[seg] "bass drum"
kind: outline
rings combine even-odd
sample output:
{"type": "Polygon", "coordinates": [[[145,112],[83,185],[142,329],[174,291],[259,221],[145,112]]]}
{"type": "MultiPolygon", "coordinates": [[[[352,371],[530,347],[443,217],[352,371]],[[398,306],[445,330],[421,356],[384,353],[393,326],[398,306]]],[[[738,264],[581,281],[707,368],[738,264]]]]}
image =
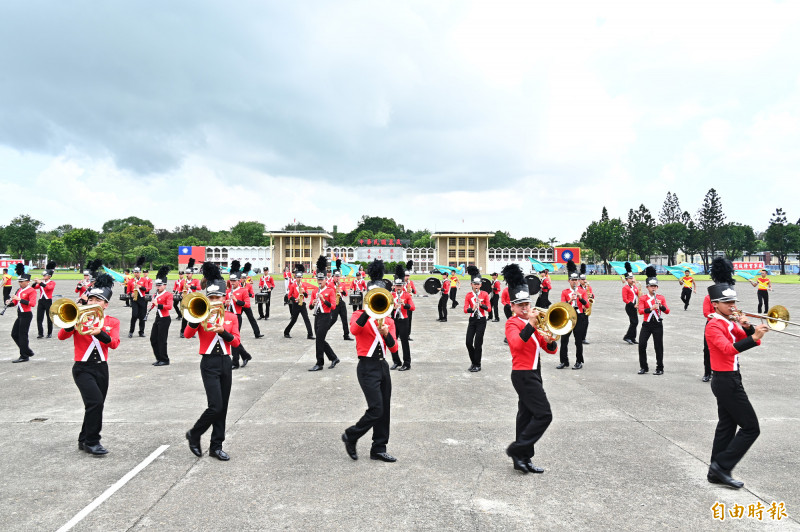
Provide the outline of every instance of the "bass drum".
{"type": "Polygon", "coordinates": [[[536,275],[532,274],[528,274],[525,278],[527,282],[529,289],[530,297],[538,293],[539,293],[541,285],[541,279],[536,275]]]}
{"type": "Polygon", "coordinates": [[[435,295],[441,290],[442,286],[441,280],[435,277],[429,277],[424,283],[425,292],[431,295],[435,295]]]}
{"type": "Polygon", "coordinates": [[[481,282],[481,290],[487,293],[491,296],[492,294],[492,286],[493,282],[489,279],[484,277],[481,282]]]}

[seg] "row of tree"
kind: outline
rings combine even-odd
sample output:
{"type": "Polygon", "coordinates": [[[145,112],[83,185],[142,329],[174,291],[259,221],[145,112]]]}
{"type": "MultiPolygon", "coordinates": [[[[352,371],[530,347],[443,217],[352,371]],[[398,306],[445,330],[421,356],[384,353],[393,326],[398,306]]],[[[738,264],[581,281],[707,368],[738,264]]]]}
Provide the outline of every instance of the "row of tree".
{"type": "Polygon", "coordinates": [[[789,253],[800,253],[800,219],[795,223],[789,223],[782,208],[777,208],[769,221],[769,228],[762,233],[756,233],[751,226],[726,221],[721,199],[715,189],[711,188],[705,196],[703,203],[694,216],[681,209],[677,194],[668,192],[657,220],[643,204],[636,210],[630,208],[626,223],[620,218],[610,218],[607,210],[604,206],[599,220],[592,222],[583,233],[579,245],[590,250],[608,270],[608,260],[640,259],[649,263],[652,254],[667,255],[669,265],[675,264],[675,257],[680,249],[694,262],[694,257],[699,255],[707,271],[712,259],[720,253],[734,261],[742,256],[769,250],[778,260],[783,274],[789,253]]]}

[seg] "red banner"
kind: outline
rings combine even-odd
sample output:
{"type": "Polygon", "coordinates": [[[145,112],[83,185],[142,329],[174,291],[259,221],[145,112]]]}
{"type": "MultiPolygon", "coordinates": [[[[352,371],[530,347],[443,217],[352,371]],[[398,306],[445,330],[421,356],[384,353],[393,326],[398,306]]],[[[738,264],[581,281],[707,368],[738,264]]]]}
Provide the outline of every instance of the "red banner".
{"type": "Polygon", "coordinates": [[[564,264],[571,260],[576,264],[580,264],[581,261],[580,256],[580,248],[574,247],[555,247],[554,250],[554,262],[564,264]]]}

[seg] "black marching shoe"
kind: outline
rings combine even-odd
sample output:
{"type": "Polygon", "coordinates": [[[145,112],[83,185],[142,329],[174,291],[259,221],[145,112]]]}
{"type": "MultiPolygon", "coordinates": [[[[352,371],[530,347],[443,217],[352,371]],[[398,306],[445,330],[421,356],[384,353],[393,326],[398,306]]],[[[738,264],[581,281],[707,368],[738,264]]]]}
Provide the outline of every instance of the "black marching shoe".
{"type": "Polygon", "coordinates": [[[140,337],[144,338],[145,337],[145,333],[143,332],[139,332],[139,337],[140,337]]]}
{"type": "Polygon", "coordinates": [[[539,474],[544,473],[544,469],[540,467],[536,466],[529,460],[528,460],[525,465],[530,473],[534,473],[539,474]]]}
{"type": "Polygon", "coordinates": [[[556,369],[564,369],[569,367],[569,363],[567,362],[563,362],[556,366],[556,369]]]}
{"type": "Polygon", "coordinates": [[[711,380],[711,376],[709,375],[704,375],[702,378],[702,382],[709,382],[711,380]]]}
{"type": "Polygon", "coordinates": [[[158,361],[152,365],[157,366],[167,366],[171,364],[167,361],[158,361]]]}
{"type": "Polygon", "coordinates": [[[341,439],[344,443],[346,451],[349,457],[353,460],[357,460],[358,456],[356,450],[356,442],[352,442],[348,440],[346,434],[342,433],[341,439]]]}
{"type": "Polygon", "coordinates": [[[336,366],[340,361],[341,360],[337,357],[332,361],[331,362],[329,366],[329,369],[334,369],[336,366]]]}
{"type": "Polygon", "coordinates": [[[128,334],[128,338],[132,338],[133,337],[133,333],[132,332],[128,334]]]}
{"type": "Polygon", "coordinates": [[[641,368],[640,369],[637,373],[641,375],[644,374],[645,374],[649,371],[647,369],[641,368]]]}
{"type": "Polygon", "coordinates": [[[370,459],[377,460],[385,462],[392,463],[398,460],[384,451],[379,453],[371,452],[370,455],[370,459]]]}
{"type": "Polygon", "coordinates": [[[633,345],[634,343],[631,339],[625,338],[623,340],[630,345],[633,345]]]}
{"type": "Polygon", "coordinates": [[[224,451],[221,449],[216,449],[208,451],[210,455],[215,457],[219,460],[224,461],[228,461],[230,458],[228,454],[224,451]]]}
{"type": "Polygon", "coordinates": [[[637,345],[638,345],[639,342],[638,341],[634,339],[633,341],[632,339],[632,344],[637,345]]]}
{"type": "Polygon", "coordinates": [[[85,447],[84,443],[79,441],[78,444],[78,449],[82,451],[85,451],[85,447]]]}
{"type": "Polygon", "coordinates": [[[103,447],[100,443],[95,444],[97,445],[92,445],[84,444],[84,448],[86,452],[93,455],[98,456],[104,455],[108,453],[108,450],[103,447]]]}
{"type": "Polygon", "coordinates": [[[526,465],[526,461],[512,453],[508,448],[505,453],[512,459],[514,469],[526,475],[529,471],[526,465]]]}
{"type": "Polygon", "coordinates": [[[407,366],[403,365],[397,370],[400,371],[407,371],[411,369],[410,366],[407,366]]]}
{"type": "Polygon", "coordinates": [[[472,372],[474,370],[475,366],[473,363],[468,369],[468,371],[472,372]]]}
{"type": "Polygon", "coordinates": [[[46,338],[49,339],[53,338],[52,337],[52,334],[48,333],[50,334],[47,334],[46,338]]]}
{"type": "Polygon", "coordinates": [[[260,338],[264,337],[264,334],[259,334],[255,336],[256,339],[260,339],[260,338]]]}
{"type": "Polygon", "coordinates": [[[582,344],[587,345],[591,344],[590,343],[589,341],[585,340],[584,341],[583,339],[582,344]]]}
{"type": "Polygon", "coordinates": [[[307,371],[315,372],[313,371],[319,371],[324,369],[324,366],[316,364],[313,367],[307,371]]]}
{"type": "Polygon", "coordinates": [[[309,335],[308,334],[307,339],[311,340],[315,340],[315,336],[311,335],[309,335]]]}
{"type": "Polygon", "coordinates": [[[343,336],[343,339],[346,341],[353,341],[354,339],[352,337],[348,335],[349,336],[343,336]]]}
{"type": "Polygon", "coordinates": [[[243,368],[247,365],[250,360],[252,360],[252,356],[248,356],[245,358],[243,357],[241,365],[242,369],[243,368]]]}
{"type": "Polygon", "coordinates": [[[291,338],[290,334],[286,333],[284,333],[284,338],[291,338]]]}
{"type": "Polygon", "coordinates": [[[236,370],[240,368],[240,365],[238,364],[232,364],[231,370],[236,370]]]}
{"type": "Polygon", "coordinates": [[[29,357],[20,356],[18,359],[14,360],[12,360],[12,363],[28,362],[29,361],[29,357]]]}
{"type": "Polygon", "coordinates": [[[739,489],[743,487],[744,483],[740,481],[734,479],[730,476],[730,472],[724,470],[715,462],[711,462],[709,469],[709,476],[713,475],[717,479],[723,484],[724,484],[735,489],[739,489]]]}
{"type": "Polygon", "coordinates": [[[654,373],[653,375],[663,375],[664,373],[664,371],[660,369],[657,369],[654,373]]]}
{"type": "Polygon", "coordinates": [[[36,338],[39,339],[43,339],[44,337],[44,335],[40,334],[39,336],[38,334],[36,338]]]}
{"type": "Polygon", "coordinates": [[[571,368],[574,370],[578,370],[582,369],[583,365],[584,364],[580,362],[576,362],[574,366],[571,368]]]}
{"type": "Polygon", "coordinates": [[[395,370],[399,368],[400,366],[400,364],[393,364],[390,368],[390,370],[395,370]]]}
{"type": "Polygon", "coordinates": [[[202,451],[200,447],[200,441],[194,441],[191,437],[190,431],[187,431],[185,436],[188,442],[189,449],[194,455],[198,457],[202,457],[202,451]]]}

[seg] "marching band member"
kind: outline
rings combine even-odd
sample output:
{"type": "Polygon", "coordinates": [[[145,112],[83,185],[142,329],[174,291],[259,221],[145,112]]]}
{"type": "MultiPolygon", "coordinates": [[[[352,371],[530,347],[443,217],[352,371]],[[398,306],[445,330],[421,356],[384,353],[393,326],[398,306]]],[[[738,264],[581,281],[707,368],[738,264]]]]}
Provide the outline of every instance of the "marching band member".
{"type": "Polygon", "coordinates": [[[105,313],[112,296],[113,280],[110,275],[104,273],[98,276],[87,297],[88,304],[101,306],[105,315],[101,318],[95,317],[92,321],[78,324],[72,327],[59,330],[57,337],[61,341],[73,338],[74,350],[74,362],[72,370],[73,379],[80,392],[85,408],[83,423],[78,438],[78,448],[92,455],[100,456],[108,453],[107,449],[100,443],[104,405],[109,383],[109,375],[107,362],[109,349],[116,349],[120,344],[120,323],[118,319],[105,313]],[[82,335],[75,328],[80,326],[82,335]]]}
{"type": "MultiPolygon", "coordinates": [[[[357,377],[368,406],[365,413],[356,424],[346,429],[341,438],[344,443],[347,454],[354,460],[358,459],[356,448],[357,441],[372,428],[373,434],[370,459],[393,463],[397,459],[386,452],[390,431],[391,375],[386,358],[389,352],[393,353],[397,351],[394,320],[388,316],[382,319],[375,319],[362,310],[353,313],[351,317],[351,331],[355,338],[358,357],[357,377]]],[[[376,259],[368,267],[371,282],[368,288],[385,287],[383,279],[383,261],[376,259]]]]}
{"type": "Polygon", "coordinates": [[[331,315],[331,327],[336,323],[337,319],[341,318],[343,333],[343,339],[350,342],[354,339],[350,336],[347,318],[346,302],[348,299],[348,290],[341,281],[341,270],[340,272],[341,260],[336,260],[336,269],[333,271],[332,284],[338,296],[338,301],[334,310],[331,315]]]}
{"type": "MultiPolygon", "coordinates": [[[[733,267],[731,262],[721,257],[717,257],[712,261],[710,269],[710,277],[713,283],[722,283],[733,286],[735,282],[733,279],[734,272],[733,267]]],[[[712,373],[710,358],[710,353],[707,341],[704,334],[703,350],[704,360],[704,374],[702,378],[702,382],[710,382],[712,373]]],[[[713,317],[715,311],[709,294],[706,294],[703,301],[703,314],[706,319],[706,328],[713,317]]]]}
{"type": "Polygon", "coordinates": [[[131,306],[130,295],[128,291],[128,281],[133,277],[130,272],[127,268],[123,270],[123,292],[126,296],[125,303],[126,308],[131,306]]]}
{"type": "Polygon", "coordinates": [[[638,312],[637,312],[639,297],[639,288],[635,281],[630,263],[626,261],[625,266],[626,270],[625,279],[625,283],[622,289],[622,299],[625,305],[625,310],[629,320],[629,328],[622,339],[629,344],[636,344],[636,331],[638,324],[638,312]]]}
{"type": "Polygon", "coordinates": [[[584,364],[583,349],[583,341],[585,334],[587,322],[585,314],[585,309],[588,302],[588,295],[579,285],[579,277],[574,262],[570,260],[567,264],[567,269],[569,273],[569,281],[570,287],[562,291],[561,300],[573,306],[577,315],[577,322],[573,330],[561,336],[560,349],[560,364],[555,368],[562,369],[569,367],[568,354],[570,336],[574,336],[574,340],[576,352],[576,361],[573,370],[580,370],[584,364]]]}
{"type": "Polygon", "coordinates": [[[656,356],[656,370],[654,375],[663,375],[663,319],[662,314],[669,314],[670,310],[667,305],[664,296],[656,293],[658,289],[658,282],[655,268],[649,265],[645,271],[647,278],[647,288],[648,294],[639,299],[638,313],[644,317],[639,339],[639,355],[640,369],[637,374],[646,374],[649,370],[646,353],[648,340],[652,334],[654,345],[656,356]]]}
{"type": "Polygon", "coordinates": [[[136,262],[136,265],[133,270],[133,277],[128,283],[128,290],[132,297],[131,303],[132,311],[128,338],[132,338],[138,320],[139,326],[139,337],[144,337],[144,320],[147,305],[146,296],[148,292],[147,283],[141,275],[141,267],[145,261],[145,256],[139,256],[136,262]]]}
{"type": "MultiPolygon", "coordinates": [[[[253,314],[251,304],[251,298],[255,298],[255,294],[252,285],[252,280],[248,274],[249,271],[250,273],[251,263],[247,262],[244,267],[244,276],[240,275],[240,289],[236,298],[244,302],[241,311],[247,318],[250,324],[256,339],[262,338],[264,336],[261,332],[256,320],[253,314]]],[[[241,333],[241,322],[240,324],[240,335],[241,333]]]]}
{"type": "Polygon", "coordinates": [[[548,308],[552,304],[549,300],[549,293],[552,289],[552,282],[549,276],[549,269],[544,269],[541,273],[540,278],[541,276],[540,292],[535,305],[537,307],[544,308],[548,308]]]}
{"type": "Polygon", "coordinates": [[[47,338],[51,338],[52,334],[53,324],[49,314],[49,310],[52,304],[52,299],[56,283],[51,280],[56,266],[56,261],[49,261],[43,273],[43,280],[34,282],[31,287],[38,290],[37,319],[38,339],[44,338],[44,330],[43,323],[46,316],[47,321],[47,338]]]}
{"type": "Polygon", "coordinates": [[[770,279],[768,277],[768,273],[766,269],[762,269],[758,278],[749,280],[754,287],[757,287],[758,305],[758,313],[762,314],[762,302],[763,304],[763,312],[767,312],[769,309],[769,292],[772,291],[770,279]]]}
{"type": "Polygon", "coordinates": [[[3,301],[7,301],[10,297],[12,286],[12,276],[8,272],[8,268],[3,268],[2,280],[3,290],[3,301]]]}
{"type": "MultiPolygon", "coordinates": [[[[410,273],[413,267],[413,260],[408,260],[405,267],[404,286],[404,290],[413,296],[417,296],[417,292],[413,280],[410,279],[410,273]]],[[[410,335],[412,326],[413,316],[414,309],[408,311],[408,325],[409,341],[413,341],[410,335]]]]}
{"type": "Polygon", "coordinates": [[[469,372],[481,372],[482,346],[486,325],[487,314],[490,310],[491,306],[488,294],[480,289],[482,281],[478,268],[474,266],[467,266],[467,272],[471,279],[471,291],[465,296],[464,313],[470,315],[466,335],[466,344],[471,364],[469,372]]]}
{"type": "MultiPolygon", "coordinates": [[[[240,262],[236,260],[231,262],[229,274],[229,282],[230,286],[226,291],[226,310],[236,317],[237,321],[237,328],[241,331],[242,317],[242,313],[245,305],[246,289],[242,289],[240,285],[240,276],[244,277],[240,270],[240,262]]],[[[240,341],[238,346],[232,348],[232,369],[238,369],[240,366],[240,356],[242,360],[241,367],[245,367],[252,358],[241,342],[241,335],[240,341]]]]}
{"type": "Polygon", "coordinates": [[[542,334],[537,328],[539,312],[530,306],[530,297],[528,285],[521,270],[517,264],[511,264],[503,268],[502,272],[509,287],[513,316],[505,323],[505,334],[512,358],[511,380],[518,397],[518,410],[516,418],[516,439],[507,447],[506,454],[512,458],[514,469],[524,474],[531,473],[543,473],[544,469],[536,466],[531,462],[535,452],[534,446],[544,433],[552,420],[552,412],[543,387],[541,375],[541,356],[544,352],[554,354],[557,350],[557,343],[548,335],[542,334]]]}
{"type": "Polygon", "coordinates": [[[289,267],[290,266],[286,266],[283,273],[284,279],[284,287],[285,291],[284,300],[284,305],[290,305],[289,301],[288,294],[290,286],[294,281],[294,279],[289,267]]]}
{"type": "MultiPolygon", "coordinates": [[[[197,457],[202,457],[200,437],[212,426],[209,454],[225,462],[231,457],[221,448],[225,438],[226,420],[232,381],[231,349],[237,347],[240,342],[237,318],[231,312],[225,312],[222,320],[207,326],[194,323],[189,323],[185,335],[187,339],[197,334],[199,338],[200,370],[207,398],[208,406],[192,428],[186,434],[190,451],[197,457]]],[[[206,295],[212,303],[224,301],[226,286],[218,266],[210,262],[205,262],[200,269],[206,281],[206,295]]]]}
{"type": "MultiPolygon", "coordinates": [[[[581,264],[581,272],[579,276],[579,281],[580,287],[586,291],[588,298],[587,311],[590,310],[593,304],[594,297],[593,290],[589,284],[587,279],[586,272],[586,264],[581,264]]],[[[582,342],[584,345],[588,345],[590,343],[585,339],[588,334],[589,316],[585,314],[586,326],[586,331],[584,331],[584,338],[582,342]]]]}
{"type": "Polygon", "coordinates": [[[315,339],[308,316],[306,305],[306,300],[309,295],[307,289],[303,286],[302,279],[305,268],[303,264],[297,264],[295,273],[296,279],[289,285],[289,289],[287,296],[290,307],[290,321],[284,331],[284,338],[291,338],[290,333],[297,320],[298,315],[302,316],[307,332],[307,339],[315,339]]]}
{"type": "Polygon", "coordinates": [[[508,286],[506,286],[501,293],[500,301],[503,306],[506,319],[509,319],[513,314],[508,286]]]}
{"type": "Polygon", "coordinates": [[[150,341],[156,361],[152,364],[155,366],[165,366],[170,364],[169,357],[167,351],[167,344],[169,329],[171,322],[170,311],[173,305],[172,294],[166,290],[167,282],[167,277],[170,267],[165,265],[160,267],[157,272],[155,281],[156,293],[152,299],[149,311],[156,310],[156,317],[151,329],[150,341]]]}
{"type": "Polygon", "coordinates": [[[258,307],[259,319],[269,320],[271,297],[271,293],[275,287],[275,281],[269,273],[269,268],[264,267],[263,272],[259,280],[259,288],[261,292],[267,294],[267,298],[266,303],[258,303],[258,307]]]}
{"type": "Polygon", "coordinates": [[[416,308],[410,293],[404,288],[404,280],[406,276],[405,269],[401,263],[397,263],[395,270],[395,278],[393,284],[393,310],[391,314],[395,324],[396,334],[397,340],[401,343],[403,351],[403,359],[401,364],[399,352],[392,352],[393,365],[390,369],[392,370],[407,371],[411,369],[411,355],[409,339],[410,329],[410,314],[416,308]]]}
{"type": "Polygon", "coordinates": [[[713,373],[711,387],[717,401],[718,423],[715,432],[707,480],[712,483],[721,483],[736,489],[743,487],[743,482],[733,479],[730,473],[760,435],[758,418],[743,387],[739,364],[740,353],[759,345],[769,328],[767,324],[751,325],[746,316],[736,314],[737,295],[732,284],[716,283],[707,288],[715,311],[705,329],[705,336],[710,352],[711,366],[713,373]]]}
{"type": "Polygon", "coordinates": [[[184,274],[184,270],[178,269],[179,278],[174,281],[172,293],[173,293],[173,296],[179,296],[177,297],[173,297],[173,308],[177,315],[177,319],[181,319],[180,306],[180,298],[182,295],[183,289],[185,282],[184,274]]]}
{"type": "Polygon", "coordinates": [[[75,291],[78,295],[77,300],[80,301],[85,299],[85,294],[89,289],[91,285],[91,270],[87,269],[83,271],[83,280],[78,282],[75,291]]]}
{"type": "Polygon", "coordinates": [[[362,302],[358,305],[353,305],[353,312],[363,309],[363,295],[367,290],[367,283],[365,279],[365,274],[363,270],[361,270],[356,274],[356,279],[353,286],[353,291],[361,292],[362,296],[362,302]]]}
{"type": "Polygon", "coordinates": [[[491,273],[492,281],[491,310],[488,319],[495,322],[500,322],[499,317],[498,304],[502,290],[501,284],[498,278],[498,272],[491,273]]]}
{"type": "Polygon", "coordinates": [[[18,347],[20,355],[18,359],[12,361],[13,363],[26,362],[35,354],[30,348],[29,343],[29,330],[32,319],[32,308],[36,306],[37,302],[37,295],[35,290],[29,286],[30,282],[30,275],[25,273],[23,263],[17,263],[15,267],[15,272],[18,277],[19,287],[15,294],[5,301],[6,307],[16,306],[17,313],[17,317],[12,327],[11,336],[18,347]]]}
{"type": "MultiPolygon", "coordinates": [[[[184,296],[202,290],[200,279],[193,278],[193,270],[195,263],[195,259],[190,257],[185,273],[186,277],[183,284],[182,293],[184,296]]],[[[182,318],[181,327],[181,332],[180,337],[185,338],[185,328],[189,322],[182,318]]]]}
{"type": "Polygon", "coordinates": [[[335,317],[333,313],[336,308],[336,288],[327,285],[325,281],[325,270],[327,266],[327,258],[322,254],[317,261],[317,279],[319,287],[317,290],[312,290],[312,294],[309,300],[314,318],[314,327],[316,339],[316,364],[308,371],[318,371],[324,369],[324,356],[327,356],[331,363],[328,369],[333,369],[341,361],[326,340],[327,333],[334,323],[335,317]]]}
{"type": "Polygon", "coordinates": [[[449,295],[452,305],[453,309],[457,308],[458,302],[456,299],[457,295],[457,291],[460,286],[460,281],[458,276],[455,271],[452,271],[450,276],[449,295]]]}
{"type": "Polygon", "coordinates": [[[450,280],[447,272],[442,270],[442,283],[438,308],[439,317],[437,321],[443,322],[447,322],[447,305],[450,289],[450,280]]]}
{"type": "Polygon", "coordinates": [[[684,304],[684,310],[688,310],[689,303],[693,293],[697,293],[696,283],[691,275],[691,271],[688,269],[686,269],[683,277],[679,279],[679,283],[682,287],[681,295],[680,298],[684,304]]]}

